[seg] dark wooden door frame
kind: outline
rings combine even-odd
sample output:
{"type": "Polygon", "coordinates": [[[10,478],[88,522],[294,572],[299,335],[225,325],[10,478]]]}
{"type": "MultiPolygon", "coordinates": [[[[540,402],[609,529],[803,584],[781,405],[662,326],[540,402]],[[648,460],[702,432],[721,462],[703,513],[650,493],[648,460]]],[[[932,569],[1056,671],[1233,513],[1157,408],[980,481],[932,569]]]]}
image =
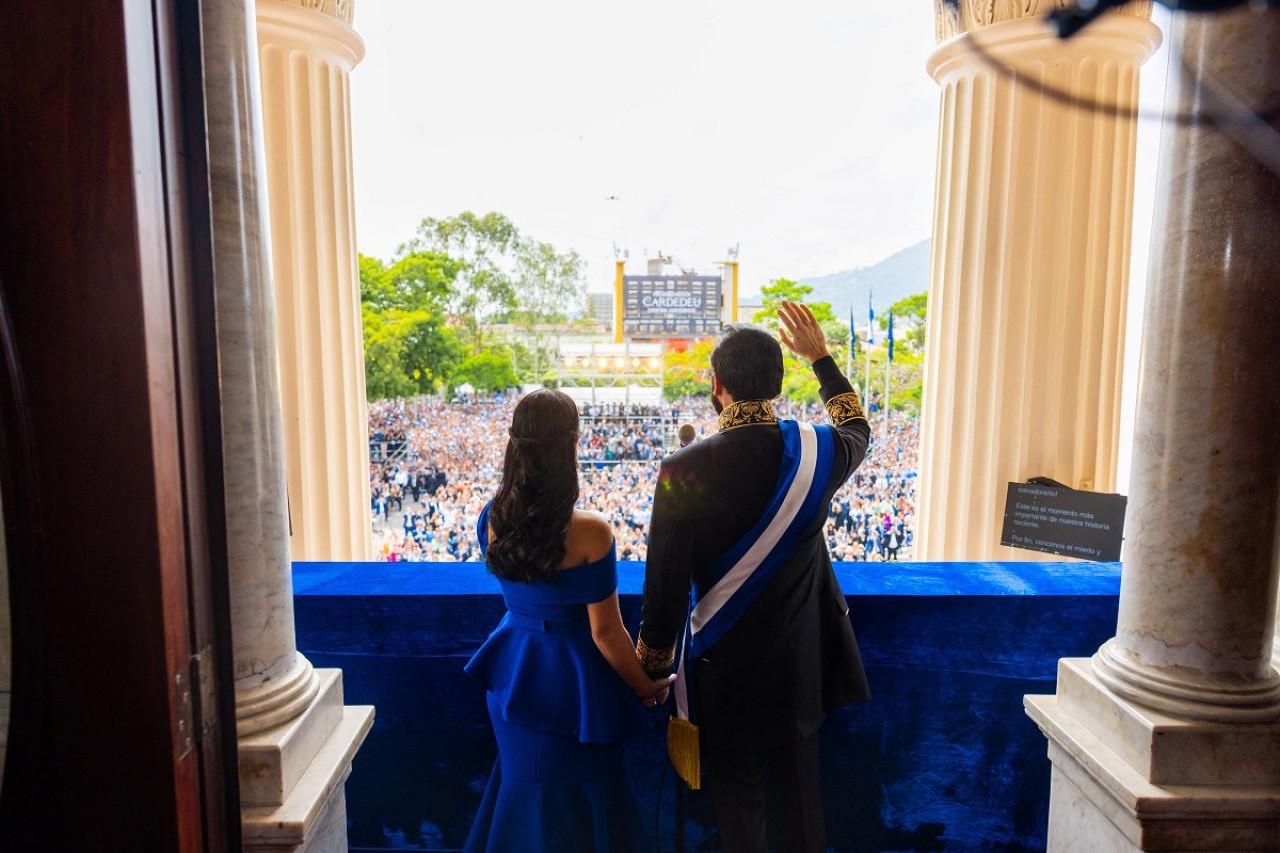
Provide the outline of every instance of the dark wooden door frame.
{"type": "Polygon", "coordinates": [[[0,849],[193,850],[240,849],[215,324],[198,2],[194,0],[53,0],[39,3],[0,3],[0,356],[0,477],[8,539],[14,660],[8,752],[0,798],[0,849]]]}

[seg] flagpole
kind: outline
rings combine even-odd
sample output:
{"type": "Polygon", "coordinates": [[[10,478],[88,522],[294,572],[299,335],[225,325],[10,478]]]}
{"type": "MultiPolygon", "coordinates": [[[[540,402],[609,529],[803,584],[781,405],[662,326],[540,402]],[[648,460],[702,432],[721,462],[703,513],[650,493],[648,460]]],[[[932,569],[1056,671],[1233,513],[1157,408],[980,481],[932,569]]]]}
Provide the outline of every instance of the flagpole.
{"type": "Polygon", "coordinates": [[[867,365],[864,377],[863,400],[865,406],[870,407],[870,399],[869,395],[870,391],[871,369],[871,341],[869,332],[868,340],[867,359],[867,365]]]}
{"type": "Polygon", "coordinates": [[[856,337],[854,330],[852,308],[850,308],[850,314],[849,318],[850,322],[849,337],[846,353],[845,366],[845,375],[848,379],[851,374],[851,359],[856,337]]]}
{"type": "Polygon", "coordinates": [[[884,400],[885,412],[883,428],[883,434],[887,438],[889,423],[890,401],[890,369],[894,354],[893,317],[892,309],[888,314],[887,348],[887,356],[885,364],[885,389],[884,400]]]}
{"type": "Polygon", "coordinates": [[[889,422],[889,405],[890,373],[891,360],[886,357],[885,366],[885,379],[884,410],[883,436],[887,438],[889,422]]]}
{"type": "Polygon", "coordinates": [[[871,358],[871,348],[874,343],[874,312],[872,307],[872,295],[869,290],[868,304],[869,310],[869,323],[867,339],[867,368],[864,376],[863,391],[863,405],[869,409],[870,405],[871,358]]]}

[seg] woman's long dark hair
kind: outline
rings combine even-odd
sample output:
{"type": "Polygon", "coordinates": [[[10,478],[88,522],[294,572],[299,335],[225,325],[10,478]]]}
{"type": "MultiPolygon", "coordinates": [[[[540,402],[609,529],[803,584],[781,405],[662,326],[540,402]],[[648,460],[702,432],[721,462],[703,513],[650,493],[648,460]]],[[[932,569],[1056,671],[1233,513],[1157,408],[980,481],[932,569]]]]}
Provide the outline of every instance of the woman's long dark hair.
{"type": "Polygon", "coordinates": [[[577,466],[578,409],[572,398],[556,389],[539,389],[524,397],[515,407],[504,459],[502,482],[489,510],[490,543],[485,558],[490,571],[501,578],[527,583],[537,580],[555,581],[557,569],[565,555],[565,537],[579,493],[577,466]]]}

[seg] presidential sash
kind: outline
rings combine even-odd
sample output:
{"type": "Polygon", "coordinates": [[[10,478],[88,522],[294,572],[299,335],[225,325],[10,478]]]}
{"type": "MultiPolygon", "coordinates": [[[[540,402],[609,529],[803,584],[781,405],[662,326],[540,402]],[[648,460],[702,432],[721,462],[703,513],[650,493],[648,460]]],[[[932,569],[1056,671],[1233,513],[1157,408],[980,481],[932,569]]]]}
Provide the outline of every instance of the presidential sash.
{"type": "Polygon", "coordinates": [[[834,439],[830,428],[787,420],[779,420],[784,446],[781,468],[772,498],[759,522],[712,566],[703,585],[694,584],[674,687],[676,709],[668,728],[668,752],[679,776],[693,789],[700,789],[700,760],[698,750],[697,718],[693,695],[694,661],[715,645],[730,629],[774,577],[818,512],[826,512],[825,492],[834,456],[834,439]]]}

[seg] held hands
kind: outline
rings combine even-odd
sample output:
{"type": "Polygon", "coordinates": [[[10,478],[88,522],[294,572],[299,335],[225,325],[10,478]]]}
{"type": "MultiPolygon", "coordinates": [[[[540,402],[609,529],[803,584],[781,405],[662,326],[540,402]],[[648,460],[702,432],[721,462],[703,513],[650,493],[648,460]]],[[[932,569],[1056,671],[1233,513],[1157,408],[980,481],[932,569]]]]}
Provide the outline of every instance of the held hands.
{"type": "Polygon", "coordinates": [[[811,363],[829,355],[823,332],[810,309],[802,304],[784,301],[777,313],[785,329],[780,328],[779,333],[782,343],[795,354],[806,359],[811,363]]]}
{"type": "Polygon", "coordinates": [[[665,703],[670,691],[670,688],[676,678],[675,674],[661,679],[652,680],[653,693],[643,699],[645,707],[652,708],[665,703]]]}

